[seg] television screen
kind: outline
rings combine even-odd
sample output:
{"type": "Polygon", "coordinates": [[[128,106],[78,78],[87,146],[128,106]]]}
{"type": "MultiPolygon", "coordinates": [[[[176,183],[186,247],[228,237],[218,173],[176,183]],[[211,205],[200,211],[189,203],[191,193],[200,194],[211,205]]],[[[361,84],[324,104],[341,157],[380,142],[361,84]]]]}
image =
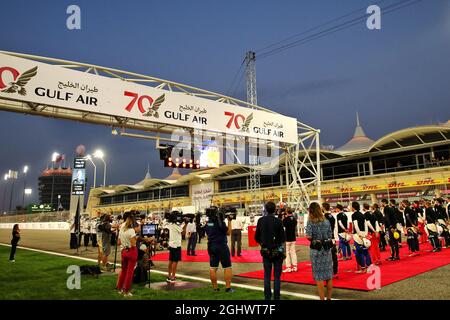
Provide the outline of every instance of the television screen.
{"type": "Polygon", "coordinates": [[[156,224],[146,224],[142,226],[142,234],[145,238],[146,235],[148,237],[155,236],[157,232],[157,229],[158,225],[156,224]]]}
{"type": "Polygon", "coordinates": [[[219,148],[210,146],[203,147],[200,153],[200,167],[205,168],[218,168],[220,165],[220,153],[219,148]]]}

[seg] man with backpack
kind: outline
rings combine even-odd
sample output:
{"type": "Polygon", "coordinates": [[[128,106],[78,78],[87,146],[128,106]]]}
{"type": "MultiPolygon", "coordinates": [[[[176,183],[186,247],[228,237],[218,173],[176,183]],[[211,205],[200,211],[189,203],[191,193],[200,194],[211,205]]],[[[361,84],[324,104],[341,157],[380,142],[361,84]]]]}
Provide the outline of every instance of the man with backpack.
{"type": "Polygon", "coordinates": [[[271,300],[272,296],[271,283],[272,268],[274,271],[274,299],[279,301],[280,297],[282,265],[285,258],[285,234],[282,222],[274,216],[276,208],[275,204],[272,202],[267,202],[265,205],[265,210],[267,214],[258,220],[255,236],[255,241],[261,245],[261,254],[263,258],[264,274],[264,294],[266,300],[271,300]]]}

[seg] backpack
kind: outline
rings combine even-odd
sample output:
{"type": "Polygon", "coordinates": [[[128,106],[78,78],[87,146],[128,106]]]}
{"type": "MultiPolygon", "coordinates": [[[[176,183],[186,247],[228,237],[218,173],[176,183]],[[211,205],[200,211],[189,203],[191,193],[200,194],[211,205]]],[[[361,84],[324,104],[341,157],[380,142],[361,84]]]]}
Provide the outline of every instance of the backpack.
{"type": "Polygon", "coordinates": [[[85,266],[80,266],[80,273],[83,275],[87,275],[96,276],[98,279],[98,275],[101,274],[101,271],[99,266],[97,265],[83,265],[85,266]]]}

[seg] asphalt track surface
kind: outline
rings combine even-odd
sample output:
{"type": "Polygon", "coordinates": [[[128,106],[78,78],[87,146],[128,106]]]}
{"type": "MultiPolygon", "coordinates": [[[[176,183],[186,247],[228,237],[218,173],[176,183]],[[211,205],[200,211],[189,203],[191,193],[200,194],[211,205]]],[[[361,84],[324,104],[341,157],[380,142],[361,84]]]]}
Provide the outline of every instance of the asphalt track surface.
{"type": "MultiPolygon", "coordinates": [[[[343,289],[333,289],[333,297],[339,299],[380,299],[384,300],[401,299],[439,299],[450,300],[450,264],[442,267],[384,287],[379,290],[367,292],[343,289]]],[[[20,246],[55,252],[75,256],[77,251],[69,248],[69,231],[22,230],[20,246]]],[[[209,279],[209,264],[196,262],[180,262],[178,269],[178,273],[194,277],[209,279]]],[[[281,290],[299,294],[317,296],[317,292],[315,286],[290,283],[282,283],[281,290]]],[[[262,269],[262,263],[233,263],[233,274],[237,274],[262,269]]],[[[232,282],[262,288],[264,284],[262,280],[234,277],[232,282]]],[[[88,249],[81,247],[77,256],[95,259],[97,258],[97,248],[88,247],[88,249]]],[[[298,261],[309,261],[309,248],[305,246],[297,246],[298,261]]],[[[11,239],[11,230],[0,229],[0,243],[9,244],[11,239]]],[[[166,271],[167,262],[155,262],[155,270],[166,271]]],[[[206,249],[206,242],[204,238],[201,243],[197,245],[197,250],[206,249]]],[[[247,249],[247,237],[243,235],[243,249],[247,249]]],[[[223,280],[223,276],[219,268],[219,280],[223,280]]],[[[111,263],[114,258],[114,251],[109,259],[111,263]]],[[[184,240],[182,246],[187,247],[184,240]]]]}

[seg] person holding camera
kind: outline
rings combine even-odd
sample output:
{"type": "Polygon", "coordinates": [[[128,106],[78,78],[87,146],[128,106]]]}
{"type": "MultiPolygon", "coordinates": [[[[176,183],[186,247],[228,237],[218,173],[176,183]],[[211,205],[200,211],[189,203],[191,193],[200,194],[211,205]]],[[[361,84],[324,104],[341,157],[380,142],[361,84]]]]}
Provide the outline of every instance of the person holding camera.
{"type": "Polygon", "coordinates": [[[101,245],[102,250],[101,255],[101,269],[105,271],[107,271],[108,263],[108,258],[111,253],[111,239],[113,230],[112,229],[112,224],[111,226],[112,219],[110,215],[109,214],[105,214],[101,222],[98,227],[99,230],[101,234],[102,247],[101,245]]]}
{"type": "Polygon", "coordinates": [[[187,253],[188,256],[196,256],[195,251],[196,246],[197,242],[197,228],[196,223],[195,223],[193,218],[191,218],[188,223],[186,229],[186,234],[188,238],[187,253]]]}
{"type": "Polygon", "coordinates": [[[130,291],[135,267],[137,262],[138,254],[136,243],[137,237],[136,233],[140,231],[140,227],[136,225],[135,217],[132,212],[125,212],[123,218],[125,221],[120,230],[118,242],[121,248],[121,264],[122,268],[117,282],[116,289],[122,294],[127,297],[133,295],[130,291]]]}
{"type": "Polygon", "coordinates": [[[305,231],[307,239],[311,242],[310,247],[310,257],[312,268],[313,277],[316,282],[321,301],[325,299],[324,281],[326,282],[327,290],[327,300],[331,300],[333,286],[332,282],[333,274],[333,262],[331,249],[334,246],[333,241],[333,234],[329,220],[325,217],[319,204],[314,202],[309,205],[309,211],[308,220],[305,231]]]}
{"type": "Polygon", "coordinates": [[[265,210],[267,214],[258,220],[255,235],[255,241],[261,245],[261,256],[263,257],[264,275],[264,294],[266,300],[271,300],[272,295],[271,284],[271,280],[272,268],[274,271],[274,300],[280,300],[281,281],[282,265],[285,258],[285,234],[282,221],[275,216],[276,207],[273,202],[267,202],[265,205],[265,210]]]}
{"type": "Polygon", "coordinates": [[[97,241],[97,232],[96,228],[97,222],[95,218],[91,218],[89,228],[90,235],[92,243],[92,247],[96,247],[98,246],[97,241]]]}
{"type": "Polygon", "coordinates": [[[207,235],[208,239],[207,247],[210,258],[210,277],[214,292],[215,291],[219,291],[217,280],[217,270],[220,262],[224,271],[224,277],[226,285],[226,292],[231,293],[235,291],[231,288],[232,270],[232,266],[229,248],[227,242],[227,237],[231,232],[231,221],[228,219],[228,226],[224,223],[225,218],[221,212],[219,211],[217,207],[212,207],[206,210],[206,214],[208,217],[208,221],[205,227],[205,231],[207,235]]]}
{"type": "Polygon", "coordinates": [[[236,214],[236,210],[235,210],[231,212],[231,214],[227,217],[231,223],[231,238],[230,236],[231,244],[231,256],[234,257],[236,252],[238,257],[242,256],[241,255],[242,247],[242,235],[243,225],[242,221],[237,219],[236,214]],[[236,247],[237,245],[237,249],[236,251],[236,247]]]}
{"type": "Polygon", "coordinates": [[[176,281],[176,273],[178,262],[181,261],[181,250],[182,232],[181,219],[179,222],[177,218],[182,216],[178,211],[174,211],[169,215],[168,223],[166,227],[169,232],[169,240],[168,242],[169,252],[168,276],[165,282],[172,283],[176,281]]]}

